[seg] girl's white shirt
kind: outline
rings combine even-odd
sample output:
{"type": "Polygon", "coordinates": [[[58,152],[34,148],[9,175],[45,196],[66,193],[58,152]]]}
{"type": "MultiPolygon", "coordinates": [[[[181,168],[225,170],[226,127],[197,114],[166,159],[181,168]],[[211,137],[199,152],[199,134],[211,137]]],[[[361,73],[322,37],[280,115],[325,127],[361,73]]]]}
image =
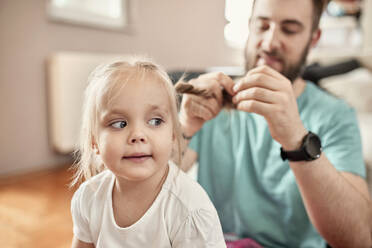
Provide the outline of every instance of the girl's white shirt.
{"type": "Polygon", "coordinates": [[[170,247],[211,247],[215,248],[226,247],[220,222],[215,208],[203,188],[175,165],[170,163],[167,177],[158,196],[144,215],[133,225],[123,228],[116,224],[113,213],[112,200],[112,194],[115,178],[111,171],[105,170],[82,184],[74,194],[71,203],[71,209],[73,221],[73,233],[81,241],[94,244],[96,248],[101,247],[109,248],[124,247],[128,248],[149,247],[163,248],[170,247]]]}

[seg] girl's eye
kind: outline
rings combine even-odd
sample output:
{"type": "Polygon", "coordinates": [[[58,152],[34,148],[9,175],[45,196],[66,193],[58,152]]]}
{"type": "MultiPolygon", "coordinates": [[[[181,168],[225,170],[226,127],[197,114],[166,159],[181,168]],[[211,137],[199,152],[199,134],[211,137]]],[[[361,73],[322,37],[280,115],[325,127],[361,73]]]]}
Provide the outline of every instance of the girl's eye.
{"type": "Polygon", "coordinates": [[[127,122],[125,121],[119,121],[115,122],[109,125],[115,128],[121,129],[127,126],[127,122]]]}
{"type": "Polygon", "coordinates": [[[157,126],[162,125],[160,124],[164,121],[160,118],[154,118],[150,120],[149,121],[148,123],[153,126],[157,126]]]}

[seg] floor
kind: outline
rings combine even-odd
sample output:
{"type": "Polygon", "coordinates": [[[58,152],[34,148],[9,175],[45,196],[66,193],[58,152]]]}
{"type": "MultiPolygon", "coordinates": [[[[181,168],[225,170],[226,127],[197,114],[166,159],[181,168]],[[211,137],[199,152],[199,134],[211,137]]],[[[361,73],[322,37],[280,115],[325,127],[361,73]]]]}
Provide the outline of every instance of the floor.
{"type": "Polygon", "coordinates": [[[10,178],[0,179],[0,248],[30,248],[34,247],[41,248],[59,248],[70,247],[72,236],[72,222],[70,212],[70,202],[74,189],[69,189],[67,185],[72,175],[67,166],[51,171],[32,173],[32,174],[10,178]]]}

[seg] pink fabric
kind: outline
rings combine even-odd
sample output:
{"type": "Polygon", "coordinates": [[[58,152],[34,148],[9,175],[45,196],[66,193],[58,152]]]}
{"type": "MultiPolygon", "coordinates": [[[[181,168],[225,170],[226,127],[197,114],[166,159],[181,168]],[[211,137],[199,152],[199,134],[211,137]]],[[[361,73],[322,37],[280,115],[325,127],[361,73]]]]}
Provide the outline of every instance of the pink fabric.
{"type": "Polygon", "coordinates": [[[226,241],[227,247],[228,248],[262,248],[262,246],[258,244],[258,243],[251,239],[247,238],[243,239],[242,239],[234,241],[226,241]]]}

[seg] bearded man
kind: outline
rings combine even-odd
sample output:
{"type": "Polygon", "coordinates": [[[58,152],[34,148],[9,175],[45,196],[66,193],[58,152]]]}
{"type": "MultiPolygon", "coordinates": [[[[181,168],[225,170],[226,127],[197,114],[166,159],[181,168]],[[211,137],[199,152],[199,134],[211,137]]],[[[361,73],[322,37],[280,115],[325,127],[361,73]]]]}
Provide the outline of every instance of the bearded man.
{"type": "Polygon", "coordinates": [[[232,233],[241,238],[250,237],[265,247],[326,247],[328,243],[333,247],[372,247],[372,204],[365,179],[366,175],[362,154],[360,134],[354,110],[345,103],[321,90],[313,84],[302,79],[301,75],[309,50],[316,45],[321,33],[318,26],[324,3],[319,0],[255,0],[249,24],[250,31],[245,50],[246,72],[245,77],[235,83],[232,79],[222,73],[208,73],[188,82],[194,86],[214,92],[213,97],[207,97],[185,94],[181,103],[180,118],[185,139],[190,140],[189,149],[196,152],[199,165],[198,172],[198,181],[206,189],[218,212],[225,233],[232,233]],[[235,109],[228,111],[222,109],[222,88],[232,96],[235,109]]]}

